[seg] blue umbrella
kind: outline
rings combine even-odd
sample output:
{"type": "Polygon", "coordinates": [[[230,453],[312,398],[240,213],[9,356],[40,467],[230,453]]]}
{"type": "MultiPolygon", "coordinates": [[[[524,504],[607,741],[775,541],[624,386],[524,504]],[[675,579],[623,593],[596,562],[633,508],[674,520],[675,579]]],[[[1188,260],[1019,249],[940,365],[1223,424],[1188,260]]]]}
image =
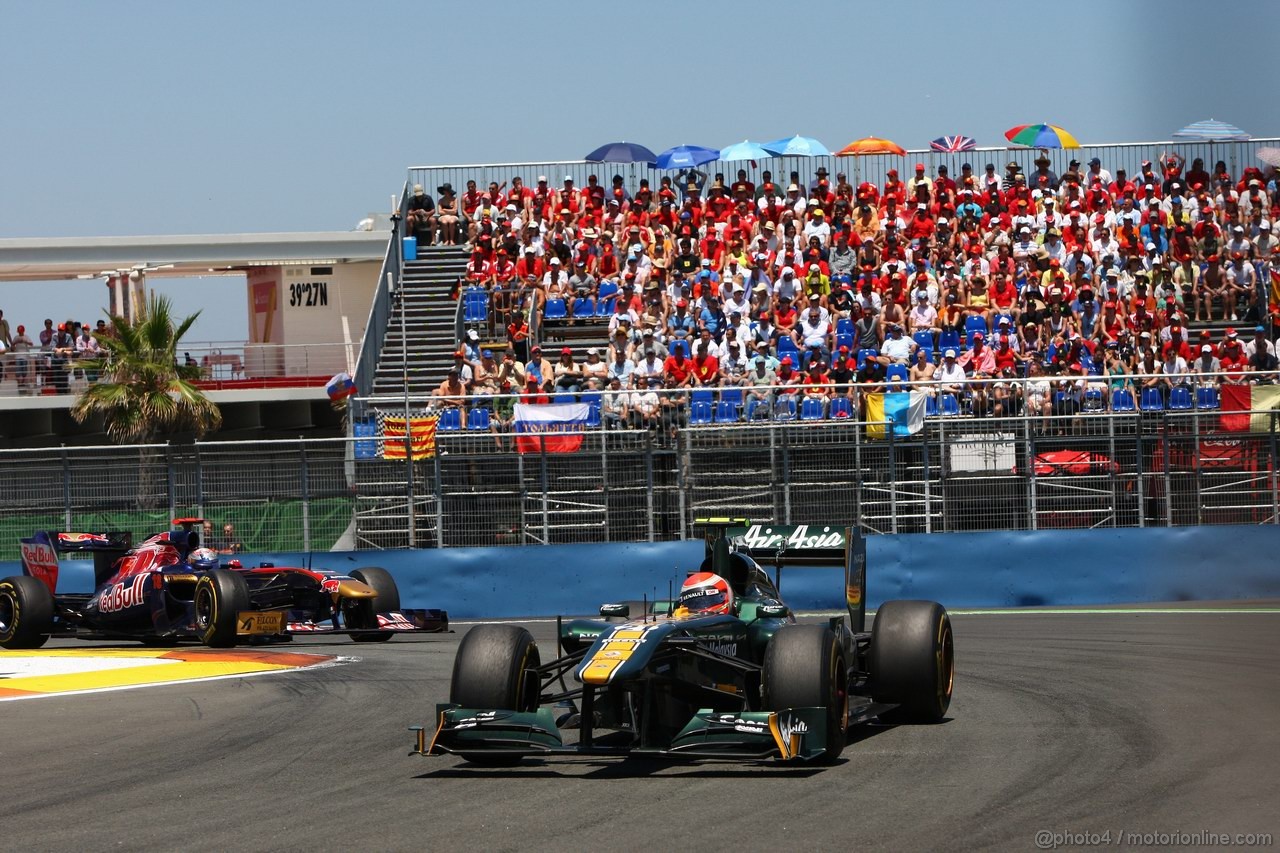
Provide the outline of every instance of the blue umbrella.
{"type": "Polygon", "coordinates": [[[645,146],[624,141],[607,143],[586,155],[583,159],[592,162],[632,163],[637,162],[653,162],[657,156],[645,146]]]}
{"type": "Polygon", "coordinates": [[[743,141],[720,150],[719,159],[723,161],[738,161],[766,159],[775,156],[758,143],[747,141],[743,141]]]}
{"type": "Polygon", "coordinates": [[[1237,127],[1214,119],[1209,119],[1191,124],[1173,133],[1174,138],[1206,141],[1210,142],[1219,141],[1245,141],[1251,139],[1250,135],[1237,127]]]}
{"type": "Polygon", "coordinates": [[[692,168],[705,163],[717,160],[720,156],[719,150],[693,145],[681,145],[669,149],[657,155],[652,165],[658,169],[679,169],[692,168]]]}
{"type": "Polygon", "coordinates": [[[777,140],[772,142],[763,143],[762,147],[777,156],[823,156],[832,154],[822,143],[815,139],[798,135],[790,138],[777,140]]]}

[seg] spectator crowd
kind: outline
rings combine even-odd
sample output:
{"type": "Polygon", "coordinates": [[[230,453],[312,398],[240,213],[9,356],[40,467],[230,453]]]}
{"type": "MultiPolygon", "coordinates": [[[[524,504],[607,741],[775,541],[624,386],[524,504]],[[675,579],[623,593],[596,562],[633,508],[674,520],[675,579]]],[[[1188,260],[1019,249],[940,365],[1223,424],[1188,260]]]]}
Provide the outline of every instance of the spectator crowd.
{"type": "Polygon", "coordinates": [[[98,377],[89,363],[101,357],[100,339],[111,332],[104,319],[98,320],[96,326],[71,320],[55,325],[53,320],[45,319],[42,328],[33,337],[22,323],[12,328],[0,310],[0,383],[10,379],[16,383],[19,395],[54,394],[69,394],[71,377],[78,376],[92,383],[98,377]]]}
{"type": "Polygon", "coordinates": [[[710,389],[714,405],[729,400],[737,417],[854,417],[865,413],[863,393],[915,386],[929,393],[931,411],[979,415],[1117,408],[1178,406],[1179,389],[1192,392],[1193,405],[1215,406],[1220,383],[1274,382],[1277,368],[1273,333],[1280,310],[1280,243],[1271,226],[1280,214],[1276,174],[1252,168],[1233,176],[1221,160],[1208,172],[1203,162],[1164,153],[1132,174],[1093,158],[1058,175],[1042,155],[1028,173],[1015,162],[929,171],[922,164],[856,184],[821,167],[811,182],[773,177],[691,171],[629,186],[620,174],[609,180],[512,182],[439,187],[437,201],[415,186],[406,219],[422,240],[469,245],[466,286],[481,291],[509,346],[498,355],[465,339],[438,394],[487,409],[496,428],[510,419],[510,394],[536,400],[589,393],[603,421],[658,427],[688,420],[696,393],[710,389]],[[607,342],[577,361],[570,349],[544,351],[535,340],[559,324],[593,324],[607,329],[607,342]]]}

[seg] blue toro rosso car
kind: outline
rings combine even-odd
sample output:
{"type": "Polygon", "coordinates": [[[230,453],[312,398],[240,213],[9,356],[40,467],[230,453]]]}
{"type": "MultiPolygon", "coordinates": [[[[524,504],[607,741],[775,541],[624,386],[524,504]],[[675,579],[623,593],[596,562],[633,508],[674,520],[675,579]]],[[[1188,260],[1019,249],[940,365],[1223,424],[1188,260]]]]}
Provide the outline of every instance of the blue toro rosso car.
{"type": "Polygon", "coordinates": [[[461,641],[455,660],[449,702],[438,705],[433,723],[415,727],[415,754],[454,754],[476,764],[510,764],[522,759],[571,755],[642,756],[681,759],[779,760],[832,763],[842,754],[849,726],[871,720],[933,723],[944,719],[950,703],[954,673],[953,634],[946,609],[932,601],[888,601],[879,606],[870,632],[866,628],[865,542],[856,528],[828,528],[811,537],[801,524],[787,543],[774,543],[773,530],[738,519],[706,519],[707,539],[704,561],[684,579],[678,599],[603,604],[598,619],[557,620],[556,655],[546,662],[530,632],[515,623],[474,626],[461,641]],[[817,623],[798,623],[779,593],[781,566],[843,566],[847,614],[817,623]],[[772,580],[752,556],[768,552],[771,544],[787,544],[771,556],[778,570],[772,580]]]}
{"type": "Polygon", "coordinates": [[[399,633],[448,631],[448,618],[445,610],[401,608],[398,587],[386,570],[371,566],[345,574],[331,570],[261,564],[247,569],[235,560],[222,564],[216,553],[199,545],[201,518],[175,519],[174,529],[154,535],[134,547],[131,532],[39,532],[21,542],[23,575],[0,579],[0,648],[37,649],[53,637],[112,641],[135,640],[154,645],[196,640],[210,647],[228,647],[247,640],[284,639],[296,634],[346,634],[359,643],[385,641],[399,633]],[[94,567],[93,593],[58,593],[59,556],[70,553],[90,553],[94,567]]]}

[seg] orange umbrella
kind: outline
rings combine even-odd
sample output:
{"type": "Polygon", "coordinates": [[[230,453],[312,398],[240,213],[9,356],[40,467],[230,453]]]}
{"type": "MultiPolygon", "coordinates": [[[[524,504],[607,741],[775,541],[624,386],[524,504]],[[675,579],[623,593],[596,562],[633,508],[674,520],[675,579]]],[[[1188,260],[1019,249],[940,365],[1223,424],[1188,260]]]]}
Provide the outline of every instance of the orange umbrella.
{"type": "Polygon", "coordinates": [[[890,140],[874,137],[867,137],[852,142],[836,153],[836,156],[854,156],[878,154],[884,154],[905,155],[906,151],[900,146],[890,140]]]}

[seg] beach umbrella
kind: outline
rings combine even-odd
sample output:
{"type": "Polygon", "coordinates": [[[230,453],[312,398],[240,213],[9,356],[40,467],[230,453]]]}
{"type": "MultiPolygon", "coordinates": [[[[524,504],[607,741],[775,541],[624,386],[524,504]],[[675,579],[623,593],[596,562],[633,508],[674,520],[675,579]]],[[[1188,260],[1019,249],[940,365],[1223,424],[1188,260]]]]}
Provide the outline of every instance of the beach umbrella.
{"type": "Polygon", "coordinates": [[[835,156],[859,156],[881,154],[905,155],[905,149],[890,140],[874,137],[866,137],[850,143],[838,152],[835,156]]]}
{"type": "Polygon", "coordinates": [[[656,156],[652,166],[658,169],[683,169],[690,168],[719,159],[720,153],[718,149],[712,149],[694,145],[681,145],[666,150],[656,156]]]}
{"type": "Polygon", "coordinates": [[[1173,138],[1178,139],[1210,142],[1231,141],[1247,141],[1252,137],[1239,128],[1229,124],[1213,119],[1209,119],[1191,124],[1173,133],[1173,138]]]}
{"type": "Polygon", "coordinates": [[[773,157],[774,155],[757,142],[745,141],[723,148],[719,153],[719,160],[724,161],[760,160],[773,157]]]}
{"type": "Polygon", "coordinates": [[[976,140],[970,137],[962,135],[955,135],[951,136],[942,136],[930,141],[930,148],[935,151],[946,153],[957,153],[975,150],[977,146],[976,140]]]}
{"type": "Polygon", "coordinates": [[[590,162],[609,162],[618,163],[653,162],[657,156],[649,149],[642,145],[623,141],[607,143],[587,154],[583,159],[590,162]]]}
{"type": "Polygon", "coordinates": [[[1256,153],[1258,159],[1268,165],[1278,168],[1280,168],[1280,148],[1270,147],[1264,147],[1258,149],[1256,153]]]}
{"type": "Polygon", "coordinates": [[[1060,127],[1048,124],[1031,124],[1015,126],[1004,133],[1005,137],[1014,144],[1038,148],[1080,148],[1079,143],[1069,132],[1060,127]]]}
{"type": "Polygon", "coordinates": [[[776,156],[826,156],[832,154],[821,142],[813,138],[796,135],[792,137],[763,143],[762,147],[776,156]]]}

